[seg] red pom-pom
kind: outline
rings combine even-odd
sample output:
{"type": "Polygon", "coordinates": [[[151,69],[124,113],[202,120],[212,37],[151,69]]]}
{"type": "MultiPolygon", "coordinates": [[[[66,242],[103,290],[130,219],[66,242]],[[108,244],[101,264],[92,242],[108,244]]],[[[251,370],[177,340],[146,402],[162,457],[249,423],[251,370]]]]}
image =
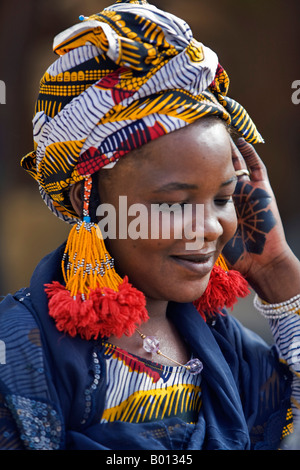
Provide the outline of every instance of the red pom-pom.
{"type": "Polygon", "coordinates": [[[77,333],[83,338],[89,340],[89,339],[114,335],[120,338],[123,334],[130,335],[134,333],[136,326],[148,320],[148,313],[146,309],[146,303],[145,296],[131,285],[125,277],[117,292],[109,288],[98,288],[90,290],[88,299],[84,300],[80,294],[75,297],[71,297],[70,292],[66,290],[64,286],[55,281],[44,286],[49,299],[49,314],[55,321],[58,330],[69,334],[74,337],[77,333]]]}
{"type": "Polygon", "coordinates": [[[232,308],[239,298],[245,297],[250,293],[248,283],[244,277],[237,271],[233,270],[224,271],[224,269],[219,266],[214,266],[210,278],[208,285],[203,295],[193,303],[201,315],[205,319],[221,312],[224,307],[232,308]]]}

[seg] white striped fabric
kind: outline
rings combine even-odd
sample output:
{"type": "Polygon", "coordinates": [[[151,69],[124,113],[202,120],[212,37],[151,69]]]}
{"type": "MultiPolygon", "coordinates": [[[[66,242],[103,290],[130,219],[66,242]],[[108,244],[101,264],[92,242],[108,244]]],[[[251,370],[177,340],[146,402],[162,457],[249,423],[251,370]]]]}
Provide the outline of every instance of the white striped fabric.
{"type": "Polygon", "coordinates": [[[293,373],[292,394],[292,402],[293,420],[296,427],[300,422],[300,315],[294,314],[278,319],[269,319],[270,327],[281,356],[282,360],[286,362],[293,373]]]}

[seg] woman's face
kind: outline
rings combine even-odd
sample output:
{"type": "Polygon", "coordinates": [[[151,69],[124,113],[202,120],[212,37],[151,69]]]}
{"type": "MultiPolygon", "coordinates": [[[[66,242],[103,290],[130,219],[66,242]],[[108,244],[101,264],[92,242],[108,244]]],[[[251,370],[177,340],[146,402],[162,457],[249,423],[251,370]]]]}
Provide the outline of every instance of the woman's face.
{"type": "MultiPolygon", "coordinates": [[[[119,202],[122,198],[121,211],[125,201],[128,209],[134,204],[141,204],[146,218],[142,221],[144,229],[148,223],[149,230],[148,237],[135,239],[130,233],[124,236],[124,226],[117,225],[117,238],[106,240],[108,250],[115,261],[115,267],[120,276],[127,275],[131,283],[145,294],[148,299],[165,301],[190,302],[201,296],[206,288],[212,268],[224,246],[234,234],[236,227],[236,218],[235,209],[231,197],[235,189],[236,179],[232,162],[230,138],[225,126],[219,121],[205,119],[150,142],[141,149],[135,150],[119,161],[112,169],[99,171],[99,190],[101,203],[110,203],[116,208],[117,222],[119,218],[119,202]],[[170,236],[166,233],[158,238],[151,237],[151,226],[155,231],[162,228],[162,213],[166,216],[165,221],[171,221],[170,236]],[[170,216],[170,212],[166,209],[160,214],[160,222],[157,226],[157,208],[164,203],[170,205],[179,204],[175,217],[170,216]],[[191,219],[184,215],[187,206],[193,223],[191,228],[191,219]],[[123,232],[122,239],[118,238],[119,229],[123,232]],[[191,229],[197,239],[191,240],[191,229]]],[[[138,214],[127,216],[128,225],[136,226],[138,214]]]]}

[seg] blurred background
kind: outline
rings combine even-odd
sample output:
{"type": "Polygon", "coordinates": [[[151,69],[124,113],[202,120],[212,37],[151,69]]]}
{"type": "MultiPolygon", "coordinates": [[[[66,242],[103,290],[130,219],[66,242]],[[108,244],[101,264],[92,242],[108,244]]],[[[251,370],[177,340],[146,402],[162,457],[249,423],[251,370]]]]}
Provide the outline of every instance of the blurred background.
{"type": "MultiPolygon", "coordinates": [[[[264,138],[266,143],[258,148],[260,154],[268,168],[270,179],[276,195],[286,231],[287,239],[294,250],[300,257],[300,204],[299,189],[300,161],[299,157],[300,141],[300,106],[292,103],[292,83],[300,78],[299,55],[300,51],[299,30],[300,0],[196,0],[153,0],[153,4],[182,18],[190,24],[196,38],[217,52],[219,59],[231,78],[229,94],[245,106],[264,138]]],[[[69,227],[52,215],[40,198],[37,185],[19,166],[21,157],[32,150],[32,115],[40,78],[56,57],[52,51],[53,36],[77,22],[80,14],[89,15],[100,11],[111,3],[103,0],[0,0],[0,78],[6,85],[6,104],[0,103],[0,212],[1,216],[0,235],[0,296],[28,285],[33,269],[41,258],[64,241],[69,231],[69,227]]],[[[269,341],[270,337],[266,323],[253,308],[251,298],[241,302],[233,313],[247,326],[257,331],[269,341]]]]}

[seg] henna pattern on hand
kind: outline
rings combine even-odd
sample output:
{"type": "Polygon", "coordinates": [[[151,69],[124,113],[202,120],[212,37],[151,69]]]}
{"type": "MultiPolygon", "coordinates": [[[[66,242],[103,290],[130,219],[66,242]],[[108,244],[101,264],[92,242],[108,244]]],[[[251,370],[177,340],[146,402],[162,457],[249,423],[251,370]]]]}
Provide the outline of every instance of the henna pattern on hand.
{"type": "Polygon", "coordinates": [[[235,193],[233,197],[236,209],[238,224],[237,230],[233,238],[227,244],[223,251],[224,255],[231,265],[234,265],[242,256],[246,252],[256,254],[262,254],[266,241],[266,236],[276,224],[276,220],[271,210],[267,209],[271,202],[271,198],[265,190],[259,188],[255,188],[250,184],[246,182],[238,182],[235,193]]]}

